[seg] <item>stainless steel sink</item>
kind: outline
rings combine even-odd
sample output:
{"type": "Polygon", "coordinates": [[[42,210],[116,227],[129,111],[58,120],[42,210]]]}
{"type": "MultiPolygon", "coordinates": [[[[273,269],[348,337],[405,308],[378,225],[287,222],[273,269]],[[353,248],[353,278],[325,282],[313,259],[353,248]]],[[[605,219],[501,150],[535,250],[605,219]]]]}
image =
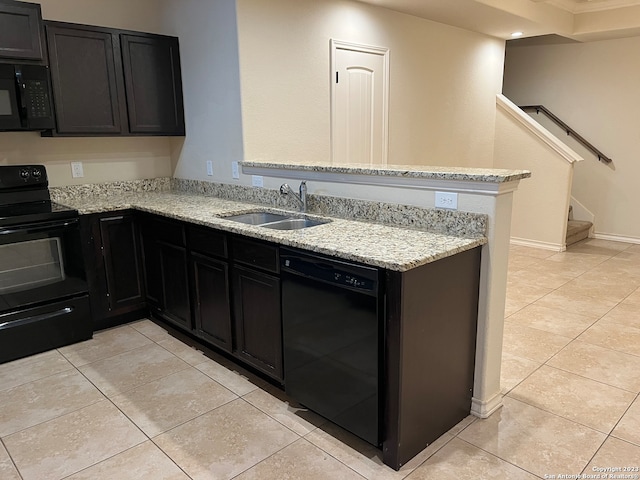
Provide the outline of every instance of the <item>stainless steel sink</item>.
{"type": "Polygon", "coordinates": [[[262,227],[267,228],[281,230],[296,230],[311,227],[328,223],[328,221],[323,221],[306,218],[290,218],[278,221],[261,225],[262,227]]]}
{"type": "Polygon", "coordinates": [[[284,220],[290,218],[288,215],[277,214],[273,213],[265,212],[253,212],[249,213],[241,214],[227,217],[223,217],[226,219],[250,225],[260,225],[268,223],[273,222],[284,220]]]}
{"type": "Polygon", "coordinates": [[[249,225],[259,226],[272,229],[281,230],[296,230],[329,223],[330,220],[318,220],[305,217],[299,217],[288,215],[279,214],[267,212],[251,212],[243,214],[229,216],[223,218],[230,220],[249,225]]]}

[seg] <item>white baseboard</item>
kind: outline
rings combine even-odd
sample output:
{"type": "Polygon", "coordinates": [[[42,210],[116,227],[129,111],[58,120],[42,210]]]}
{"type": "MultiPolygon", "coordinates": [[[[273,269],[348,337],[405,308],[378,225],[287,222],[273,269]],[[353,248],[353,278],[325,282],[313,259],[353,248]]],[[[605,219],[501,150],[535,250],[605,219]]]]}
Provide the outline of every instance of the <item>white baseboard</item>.
{"type": "Polygon", "coordinates": [[[486,401],[482,401],[473,397],[472,399],[471,414],[477,417],[484,419],[490,416],[503,406],[502,399],[503,401],[503,394],[500,392],[493,397],[486,401]]]}
{"type": "Polygon", "coordinates": [[[557,252],[562,252],[566,250],[566,245],[559,244],[525,239],[520,238],[516,237],[511,237],[509,242],[513,245],[516,245],[529,247],[542,249],[549,250],[557,252]]]}
{"type": "Polygon", "coordinates": [[[621,235],[616,235],[601,233],[592,233],[591,238],[614,241],[636,244],[640,244],[640,238],[621,235]]]}

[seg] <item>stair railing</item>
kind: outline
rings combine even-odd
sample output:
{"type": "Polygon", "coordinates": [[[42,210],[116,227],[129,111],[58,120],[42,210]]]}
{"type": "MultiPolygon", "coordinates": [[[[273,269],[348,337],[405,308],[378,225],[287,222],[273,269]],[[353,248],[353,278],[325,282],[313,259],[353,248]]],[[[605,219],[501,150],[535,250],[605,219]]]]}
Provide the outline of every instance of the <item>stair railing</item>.
{"type": "Polygon", "coordinates": [[[573,129],[566,124],[550,111],[542,105],[529,105],[520,107],[523,111],[531,110],[535,110],[538,115],[541,111],[556,124],[566,131],[567,135],[572,136],[573,138],[598,157],[598,160],[606,164],[610,164],[612,160],[586,140],[573,129]]]}

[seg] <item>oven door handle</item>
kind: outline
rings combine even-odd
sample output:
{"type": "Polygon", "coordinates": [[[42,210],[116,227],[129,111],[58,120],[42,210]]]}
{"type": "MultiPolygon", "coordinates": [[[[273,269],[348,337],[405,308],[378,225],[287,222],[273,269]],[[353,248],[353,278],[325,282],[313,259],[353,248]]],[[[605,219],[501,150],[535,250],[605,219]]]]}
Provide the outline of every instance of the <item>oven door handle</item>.
{"type": "Polygon", "coordinates": [[[37,223],[31,224],[27,224],[12,228],[0,229],[0,235],[6,235],[22,233],[35,233],[65,228],[74,226],[78,224],[78,218],[61,222],[37,223]]]}
{"type": "Polygon", "coordinates": [[[38,315],[33,316],[18,320],[2,322],[0,322],[0,330],[6,329],[38,322],[54,318],[72,313],[74,309],[73,307],[66,307],[56,311],[38,315]]]}

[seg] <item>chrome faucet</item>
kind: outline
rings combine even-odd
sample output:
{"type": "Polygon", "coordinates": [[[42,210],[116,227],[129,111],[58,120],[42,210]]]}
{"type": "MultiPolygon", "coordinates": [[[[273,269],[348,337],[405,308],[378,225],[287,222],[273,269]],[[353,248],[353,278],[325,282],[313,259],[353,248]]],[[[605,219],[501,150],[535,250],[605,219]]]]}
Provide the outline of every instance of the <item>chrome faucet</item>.
{"type": "Polygon", "coordinates": [[[285,195],[292,194],[292,197],[296,199],[300,206],[300,211],[306,213],[307,209],[307,197],[306,199],[307,190],[306,181],[301,181],[299,189],[299,194],[296,194],[290,186],[286,183],[281,185],[280,190],[280,195],[285,195]]]}

